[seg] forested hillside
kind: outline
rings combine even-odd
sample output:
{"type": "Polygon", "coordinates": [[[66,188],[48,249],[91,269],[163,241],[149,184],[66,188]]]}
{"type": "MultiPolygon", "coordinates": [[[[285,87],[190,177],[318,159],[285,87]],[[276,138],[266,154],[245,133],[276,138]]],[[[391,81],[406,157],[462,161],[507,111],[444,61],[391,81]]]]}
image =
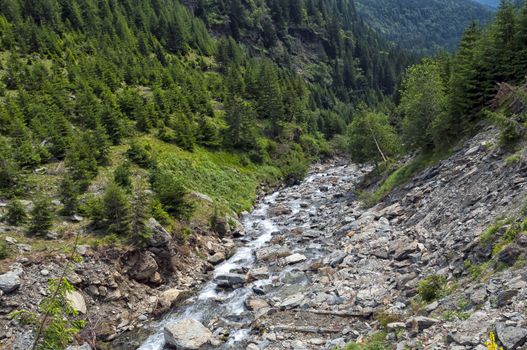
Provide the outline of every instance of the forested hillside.
{"type": "Polygon", "coordinates": [[[483,24],[488,22],[493,14],[491,10],[470,0],[429,0],[425,1],[419,0],[357,0],[357,8],[359,13],[372,28],[389,40],[396,43],[405,48],[421,54],[431,54],[440,50],[452,51],[456,49],[460,38],[466,26],[472,21],[483,24]]]}
{"type": "Polygon", "coordinates": [[[163,222],[191,217],[193,205],[184,198],[189,191],[205,192],[219,208],[239,211],[249,207],[258,182],[284,180],[292,182],[302,177],[311,161],[331,152],[327,141],[344,132],[359,101],[374,105],[382,102],[395,91],[399,75],[410,60],[404,53],[387,44],[368,29],[357,16],[352,0],[240,2],[153,0],[140,2],[87,0],[32,2],[17,0],[0,0],[0,162],[0,193],[2,197],[34,200],[43,195],[34,216],[44,216],[44,222],[33,223],[29,230],[40,235],[52,229],[55,215],[83,214],[91,218],[96,229],[126,237],[133,232],[140,232],[145,219],[151,215],[163,222]],[[49,198],[62,198],[60,208],[52,207],[49,198]],[[155,196],[143,196],[144,189],[153,189],[155,196]]]}

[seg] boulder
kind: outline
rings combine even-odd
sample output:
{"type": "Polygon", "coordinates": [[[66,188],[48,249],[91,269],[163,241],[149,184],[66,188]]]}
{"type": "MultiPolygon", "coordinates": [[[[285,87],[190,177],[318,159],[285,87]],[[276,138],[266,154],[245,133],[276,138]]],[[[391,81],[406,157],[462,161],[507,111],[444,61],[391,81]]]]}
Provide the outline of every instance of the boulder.
{"type": "Polygon", "coordinates": [[[527,340],[527,329],[521,327],[509,326],[502,322],[501,322],[496,325],[496,333],[497,337],[504,346],[506,350],[512,349],[516,349],[525,344],[527,340]]]}
{"type": "Polygon", "coordinates": [[[149,245],[153,247],[162,247],[167,245],[170,241],[172,237],[158,221],[154,218],[150,218],[147,222],[147,227],[152,231],[152,235],[148,240],[149,245]]]}
{"type": "Polygon", "coordinates": [[[174,306],[179,302],[185,298],[187,294],[187,292],[180,290],[176,288],[172,288],[164,291],[160,294],[159,299],[159,304],[160,304],[162,308],[166,308],[167,309],[174,306]]]}
{"type": "Polygon", "coordinates": [[[80,292],[76,291],[71,291],[66,294],[66,298],[69,302],[72,308],[78,312],[82,314],[86,314],[87,310],[85,300],[83,296],[80,292]]]}
{"type": "Polygon", "coordinates": [[[408,257],[418,249],[418,242],[414,241],[410,241],[406,239],[403,239],[396,242],[395,243],[394,252],[393,256],[395,260],[400,261],[407,259],[408,257]]]}
{"type": "Polygon", "coordinates": [[[226,259],[225,254],[222,252],[218,252],[208,258],[207,261],[212,264],[215,265],[219,264],[220,263],[226,259]]]}
{"type": "Polygon", "coordinates": [[[227,274],[219,275],[215,277],[215,280],[219,288],[237,288],[243,286],[245,282],[245,276],[241,274],[229,273],[227,274]]]}
{"type": "Polygon", "coordinates": [[[164,336],[166,343],[181,350],[193,350],[200,349],[212,340],[212,332],[196,320],[190,318],[177,321],[164,327],[164,336]]]}
{"type": "Polygon", "coordinates": [[[129,267],[129,272],[130,276],[139,282],[148,281],[154,276],[158,269],[158,265],[151,252],[135,252],[130,256],[129,256],[126,262],[129,267]]]}
{"type": "Polygon", "coordinates": [[[4,293],[9,293],[14,291],[20,287],[21,281],[19,275],[19,273],[15,271],[10,271],[6,273],[1,275],[0,276],[0,290],[4,293]]]}

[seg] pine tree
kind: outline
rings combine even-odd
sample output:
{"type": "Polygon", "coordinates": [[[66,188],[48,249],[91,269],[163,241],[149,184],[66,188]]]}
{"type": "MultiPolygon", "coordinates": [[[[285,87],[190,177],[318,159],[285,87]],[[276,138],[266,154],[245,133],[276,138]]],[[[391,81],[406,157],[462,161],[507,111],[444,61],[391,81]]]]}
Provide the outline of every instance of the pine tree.
{"type": "Polygon", "coordinates": [[[123,162],[115,169],[114,174],[114,182],[126,190],[131,190],[132,186],[131,173],[130,168],[130,164],[127,162],[123,162]]]}
{"type": "Polygon", "coordinates": [[[15,198],[10,201],[7,207],[7,212],[4,216],[3,219],[6,223],[10,225],[19,226],[23,224],[27,221],[28,217],[24,206],[19,200],[15,198]]]}
{"type": "Polygon", "coordinates": [[[40,235],[45,235],[53,225],[54,214],[51,202],[48,198],[40,197],[34,202],[34,206],[31,212],[31,224],[29,230],[30,233],[40,235]]]}
{"type": "Polygon", "coordinates": [[[256,147],[256,135],[255,112],[251,105],[238,97],[231,96],[227,98],[226,107],[226,113],[225,117],[228,127],[224,139],[224,144],[235,149],[239,149],[247,151],[256,147]]]}
{"type": "Polygon", "coordinates": [[[107,187],[103,197],[104,214],[106,221],[107,232],[122,235],[128,235],[131,231],[131,211],[128,199],[124,191],[115,183],[111,182],[107,187]]]}
{"type": "Polygon", "coordinates": [[[63,215],[74,215],[78,208],[78,202],[79,190],[77,185],[70,174],[66,174],[63,179],[60,186],[60,196],[63,206],[63,215]]]}
{"type": "Polygon", "coordinates": [[[135,194],[133,198],[132,204],[131,227],[132,239],[142,244],[150,237],[151,233],[146,223],[150,216],[149,213],[150,207],[151,209],[150,197],[145,189],[139,189],[135,194]]]}

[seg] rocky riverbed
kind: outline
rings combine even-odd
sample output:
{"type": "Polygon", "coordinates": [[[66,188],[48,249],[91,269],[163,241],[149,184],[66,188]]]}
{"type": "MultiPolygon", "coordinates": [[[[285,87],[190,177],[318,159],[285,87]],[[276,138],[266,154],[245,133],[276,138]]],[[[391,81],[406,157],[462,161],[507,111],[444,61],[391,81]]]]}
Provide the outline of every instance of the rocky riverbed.
{"type": "Polygon", "coordinates": [[[354,195],[354,186],[368,170],[349,164],[317,166],[303,184],[284,189],[264,199],[256,211],[244,218],[247,244],[232,258],[216,268],[214,276],[198,296],[153,327],[154,334],[142,345],[141,350],[163,349],[170,344],[183,348],[282,349],[330,349],[343,346],[350,341],[362,342],[370,335],[381,330],[385,331],[388,344],[395,349],[483,349],[490,332],[495,332],[499,343],[506,349],[526,349],[527,333],[527,270],[523,261],[527,244],[524,234],[518,235],[505,250],[510,252],[496,257],[480,243],[480,234],[499,217],[510,217],[512,221],[523,219],[527,178],[527,167],[523,160],[513,163],[505,160],[508,155],[497,146],[495,130],[489,130],[469,141],[449,158],[422,173],[373,208],[364,209],[354,195]],[[417,296],[418,284],[430,275],[439,276],[445,290],[436,300],[425,303],[417,296]],[[475,277],[469,273],[470,267],[486,263],[487,274],[475,277]]]}
{"type": "MultiPolygon", "coordinates": [[[[303,183],[281,190],[261,199],[253,212],[244,214],[239,223],[234,219],[223,222],[222,234],[198,236],[195,246],[203,258],[193,259],[183,254],[175,243],[167,241],[160,231],[146,252],[132,251],[120,258],[84,251],[84,262],[75,269],[77,285],[86,302],[88,316],[104,313],[118,317],[118,324],[107,321],[107,335],[98,329],[94,335],[109,340],[126,331],[133,336],[108,344],[110,349],[160,350],[175,347],[181,349],[296,349],[335,349],[351,341],[362,342],[381,330],[392,349],[486,349],[484,343],[493,331],[504,349],[527,349],[527,245],[526,224],[527,165],[525,152],[520,152],[512,162],[510,155],[498,147],[496,130],[489,129],[468,141],[448,158],[419,174],[373,208],[365,209],[355,195],[356,186],[371,169],[336,160],[315,166],[303,183]],[[432,275],[440,282],[435,300],[425,302],[418,293],[419,285],[432,275]],[[482,233],[499,218],[508,218],[491,235],[492,245],[482,243],[482,233]],[[162,319],[151,321],[152,317],[170,310],[162,319]],[[517,234],[511,235],[511,227],[519,227],[517,234]],[[156,284],[159,278],[166,283],[156,284]]],[[[0,287],[4,292],[1,310],[12,310],[29,302],[23,296],[38,300],[44,281],[59,268],[49,262],[19,262],[0,278],[0,287]],[[28,283],[34,277],[39,288],[28,283]]],[[[4,321],[4,339],[23,343],[23,332],[17,332],[17,325],[4,321]]]]}

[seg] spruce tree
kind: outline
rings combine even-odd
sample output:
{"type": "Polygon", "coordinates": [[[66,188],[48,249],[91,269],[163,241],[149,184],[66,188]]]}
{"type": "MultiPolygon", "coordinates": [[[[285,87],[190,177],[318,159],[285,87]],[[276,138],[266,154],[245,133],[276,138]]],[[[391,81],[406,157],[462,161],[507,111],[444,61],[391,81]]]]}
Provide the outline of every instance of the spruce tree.
{"type": "Polygon", "coordinates": [[[63,179],[60,186],[60,197],[63,205],[63,209],[62,211],[64,215],[74,215],[78,208],[79,203],[78,202],[79,191],[78,186],[75,182],[70,174],[66,174],[63,179]]]}
{"type": "Polygon", "coordinates": [[[131,229],[131,211],[129,201],[125,192],[114,182],[110,182],[107,187],[103,197],[104,216],[106,221],[107,232],[122,235],[126,235],[130,233],[131,229]]]}
{"type": "Polygon", "coordinates": [[[7,212],[4,216],[3,219],[7,224],[15,226],[19,226],[25,223],[28,218],[25,207],[23,205],[18,199],[12,199],[9,203],[7,207],[7,212]]]}
{"type": "Polygon", "coordinates": [[[54,213],[50,199],[44,197],[40,197],[34,202],[34,206],[31,212],[31,224],[29,229],[30,233],[40,235],[45,235],[53,225],[54,213]]]}

